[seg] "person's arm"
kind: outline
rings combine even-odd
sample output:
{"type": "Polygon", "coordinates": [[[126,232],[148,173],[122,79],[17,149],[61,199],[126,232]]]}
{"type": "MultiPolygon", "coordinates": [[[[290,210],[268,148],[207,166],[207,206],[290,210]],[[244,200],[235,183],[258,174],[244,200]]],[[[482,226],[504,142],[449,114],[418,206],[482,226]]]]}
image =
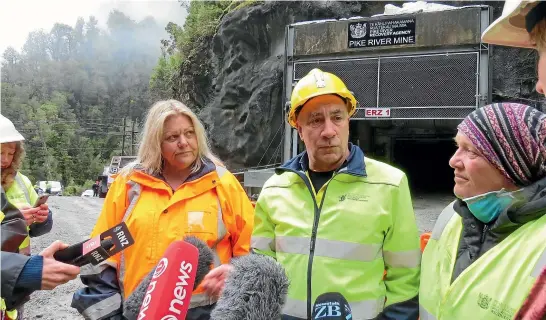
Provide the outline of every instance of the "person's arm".
{"type": "Polygon", "coordinates": [[[56,241],[38,255],[29,257],[25,255],[2,251],[1,256],[1,291],[8,310],[16,308],[27,300],[28,296],[34,291],[39,290],[50,290],[75,278],[80,273],[80,268],[57,261],[53,258],[53,254],[57,251],[69,246],[60,242],[56,241]]]}
{"type": "Polygon", "coordinates": [[[386,300],[385,307],[378,319],[390,319],[395,320],[418,319],[419,314],[418,299],[421,254],[419,242],[419,234],[415,219],[407,178],[404,174],[398,187],[393,191],[391,213],[392,221],[390,230],[386,234],[383,247],[383,256],[387,273],[385,278],[386,292],[386,300]]]}
{"type": "MultiPolygon", "coordinates": [[[[96,320],[103,319],[114,319],[121,316],[123,311],[122,306],[122,298],[117,269],[119,265],[120,254],[118,253],[101,264],[96,266],[88,265],[82,267],[80,278],[85,287],[78,290],[74,293],[71,305],[74,308],[86,319],[96,320]]],[[[107,230],[120,222],[126,209],[127,194],[126,181],[123,176],[118,176],[112,185],[105,199],[102,210],[95,226],[92,232],[91,237],[95,236],[107,230]]]]}
{"type": "Polygon", "coordinates": [[[270,212],[267,206],[267,198],[269,194],[265,188],[260,195],[256,203],[254,213],[254,228],[251,241],[252,252],[267,255],[275,259],[276,259],[275,234],[274,231],[275,226],[270,217],[270,212]]]}
{"type": "Polygon", "coordinates": [[[232,251],[234,257],[246,255],[250,252],[250,241],[252,233],[254,221],[254,209],[244,190],[236,179],[231,173],[227,172],[225,177],[222,178],[223,193],[221,201],[226,202],[230,212],[226,212],[224,219],[230,232],[232,245],[232,251]]]}

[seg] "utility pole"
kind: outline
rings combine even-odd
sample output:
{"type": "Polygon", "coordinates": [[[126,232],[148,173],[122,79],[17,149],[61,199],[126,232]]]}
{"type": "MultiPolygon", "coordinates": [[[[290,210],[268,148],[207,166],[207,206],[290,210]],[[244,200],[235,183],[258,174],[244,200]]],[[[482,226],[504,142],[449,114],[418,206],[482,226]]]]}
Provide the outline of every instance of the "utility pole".
{"type": "Polygon", "coordinates": [[[125,139],[126,131],[126,119],[124,116],[123,121],[123,130],[122,141],[122,145],[121,156],[124,156],[125,139]]]}
{"type": "Polygon", "coordinates": [[[131,156],[133,156],[135,155],[134,151],[135,129],[135,122],[136,122],[133,118],[132,122],[131,139],[131,156]]]}

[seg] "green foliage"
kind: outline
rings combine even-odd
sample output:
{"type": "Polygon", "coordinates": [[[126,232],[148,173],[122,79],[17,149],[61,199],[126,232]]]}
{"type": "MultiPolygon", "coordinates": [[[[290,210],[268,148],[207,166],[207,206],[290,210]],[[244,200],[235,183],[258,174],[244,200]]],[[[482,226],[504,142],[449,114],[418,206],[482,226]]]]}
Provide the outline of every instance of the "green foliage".
{"type": "Polygon", "coordinates": [[[210,81],[211,66],[208,51],[210,47],[210,40],[214,35],[224,15],[247,6],[253,5],[263,2],[252,0],[242,0],[232,1],[194,1],[184,2],[188,10],[188,15],[182,28],[171,22],[166,29],[169,35],[169,40],[162,40],[162,56],[158,61],[150,81],[150,87],[154,96],[165,99],[170,98],[180,99],[195,109],[201,108],[200,101],[189,101],[188,91],[195,90],[196,83],[206,83],[210,81]]]}
{"type": "Polygon", "coordinates": [[[25,137],[26,157],[21,171],[33,180],[59,180],[65,185],[65,194],[79,194],[90,186],[114,155],[121,155],[123,132],[127,131],[124,154],[130,154],[132,122],[136,122],[135,131],[139,129],[138,122],[151,104],[149,86],[150,76],[161,51],[158,45],[164,31],[150,17],[138,23],[120,12],[112,11],[107,22],[107,30],[98,29],[98,20],[91,16],[86,22],[83,18],[78,19],[74,27],[56,23],[49,33],[43,30],[31,32],[21,52],[9,47],[3,54],[1,88],[2,114],[12,120],[17,128],[25,137]],[[122,126],[126,117],[126,131],[122,126]]]}

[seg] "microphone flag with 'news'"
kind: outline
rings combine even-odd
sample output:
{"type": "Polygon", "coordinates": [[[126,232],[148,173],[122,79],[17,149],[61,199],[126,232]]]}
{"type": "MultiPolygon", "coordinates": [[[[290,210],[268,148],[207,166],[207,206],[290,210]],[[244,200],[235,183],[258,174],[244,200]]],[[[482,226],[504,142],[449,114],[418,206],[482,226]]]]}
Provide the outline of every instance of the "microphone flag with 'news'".
{"type": "Polygon", "coordinates": [[[259,254],[250,253],[252,254],[232,259],[233,268],[226,278],[224,288],[218,301],[215,307],[211,313],[210,320],[261,320],[265,319],[272,320],[280,319],[285,301],[289,285],[289,281],[283,268],[280,264],[270,257],[259,254]]]}
{"type": "Polygon", "coordinates": [[[193,290],[198,286],[209,271],[213,260],[213,251],[201,240],[192,236],[188,236],[182,241],[174,241],[167,249],[157,265],[142,281],[129,297],[123,302],[123,315],[125,319],[132,320],[151,319],[166,320],[185,319],[193,290]]]}
{"type": "Polygon", "coordinates": [[[312,316],[312,320],[349,320],[353,319],[351,309],[349,304],[345,298],[340,293],[330,292],[322,294],[317,298],[313,307],[312,316]]]}

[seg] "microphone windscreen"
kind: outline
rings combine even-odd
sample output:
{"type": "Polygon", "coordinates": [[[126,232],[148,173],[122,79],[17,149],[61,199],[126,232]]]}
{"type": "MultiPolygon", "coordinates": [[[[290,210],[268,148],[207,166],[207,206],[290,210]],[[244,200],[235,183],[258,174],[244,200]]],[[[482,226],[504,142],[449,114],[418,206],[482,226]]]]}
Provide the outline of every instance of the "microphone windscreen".
{"type": "Polygon", "coordinates": [[[233,268],[225,280],[225,286],[217,303],[211,314],[210,320],[249,320],[280,319],[280,318],[288,289],[289,281],[282,266],[273,259],[267,256],[259,254],[251,254],[237,258],[234,258],[232,263],[233,268]]]}
{"type": "Polygon", "coordinates": [[[328,292],[318,296],[313,307],[312,312],[312,319],[325,320],[348,320],[352,319],[352,314],[350,306],[346,299],[340,293],[334,292],[328,292]]]}
{"type": "Polygon", "coordinates": [[[212,250],[208,247],[206,243],[194,236],[188,236],[184,238],[184,241],[192,245],[197,248],[199,253],[198,262],[195,281],[194,284],[194,290],[196,289],[210,270],[213,263],[213,254],[212,250]]]}

